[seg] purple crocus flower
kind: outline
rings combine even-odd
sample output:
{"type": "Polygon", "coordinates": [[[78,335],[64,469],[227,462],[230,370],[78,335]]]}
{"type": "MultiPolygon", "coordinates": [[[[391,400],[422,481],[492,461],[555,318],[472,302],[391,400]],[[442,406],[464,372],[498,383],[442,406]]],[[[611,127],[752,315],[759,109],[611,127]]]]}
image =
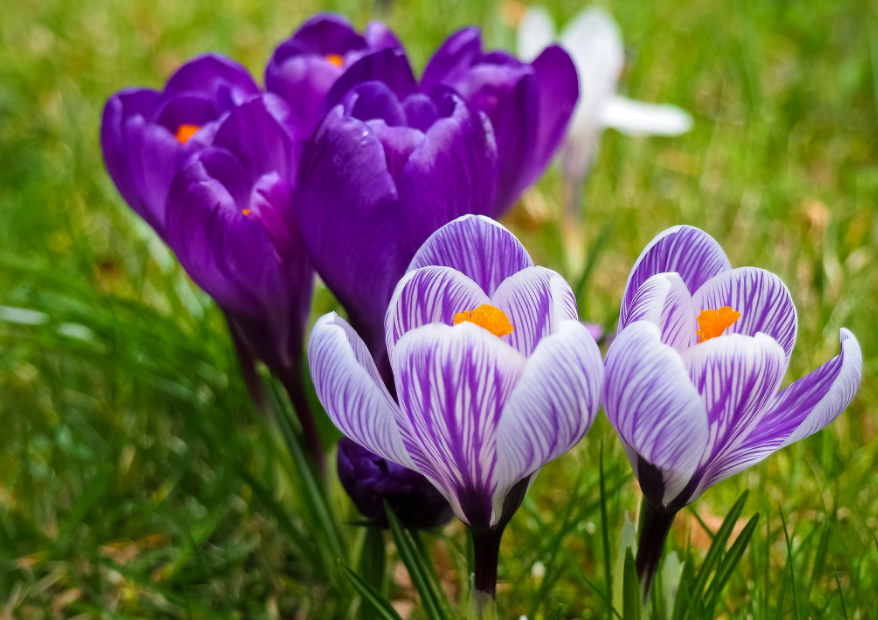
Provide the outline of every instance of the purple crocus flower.
{"type": "Polygon", "coordinates": [[[479,28],[462,29],[450,37],[429,61],[421,81],[421,91],[429,92],[438,85],[451,86],[472,108],[486,113],[494,129],[499,155],[499,179],[496,216],[501,214],[515,202],[524,190],[542,175],[562,141],[579,97],[579,85],[575,66],[569,55],[560,46],[550,45],[528,64],[503,51],[483,51],[479,28]]]}
{"type": "Polygon", "coordinates": [[[186,271],[224,310],[234,331],[286,386],[301,422],[310,451],[318,462],[323,458],[319,440],[306,400],[301,371],[304,329],[311,300],[313,274],[295,217],[294,185],[302,141],[294,114],[279,97],[265,93],[237,107],[216,126],[211,145],[192,155],[172,182],[167,202],[167,240],[186,271]]]}
{"type": "Polygon", "coordinates": [[[259,89],[245,68],[222,56],[212,54],[198,57],[182,66],[167,82],[163,91],[136,88],[124,90],[111,97],[104,108],[101,132],[101,143],[108,172],[125,200],[162,238],[166,240],[165,202],[172,179],[187,157],[211,143],[220,123],[231,110],[259,93],[259,89]]]}
{"type": "Polygon", "coordinates": [[[327,110],[325,101],[330,89],[347,68],[368,53],[387,48],[400,48],[401,44],[387,27],[380,22],[371,22],[362,35],[356,32],[347,19],[337,14],[319,14],[306,21],[290,38],[277,47],[266,69],[266,88],[284,98],[301,119],[304,130],[310,134],[327,110]]]}
{"type": "Polygon", "coordinates": [[[604,371],[597,345],[577,317],[576,302],[568,284],[556,273],[534,265],[524,248],[506,229],[486,217],[466,216],[449,223],[432,235],[414,257],[404,278],[398,284],[386,313],[385,334],[395,385],[395,395],[388,390],[362,338],[334,312],[321,318],[313,329],[308,353],[317,393],[332,420],[348,437],[385,459],[425,475],[449,501],[456,515],[472,529],[476,564],[474,580],[476,590],[494,596],[500,537],[540,468],[575,445],[585,435],[600,405],[604,371]]]}
{"type": "Polygon", "coordinates": [[[604,405],[610,422],[618,432],[645,497],[646,513],[636,563],[645,591],[649,589],[667,534],[676,512],[699,497],[708,487],[755,464],[781,448],[817,432],[836,418],[852,400],[861,379],[862,357],[857,340],[847,329],[841,329],[841,354],[779,392],[796,341],[797,313],[787,287],[775,274],[753,267],[733,268],[717,242],[698,228],[679,226],[659,234],[640,255],[629,277],[622,303],[618,337],[609,349],[606,364],[607,379],[604,405]]]}
{"type": "Polygon", "coordinates": [[[403,526],[409,529],[430,529],[447,523],[453,516],[450,505],[425,476],[379,456],[346,437],[342,437],[338,444],[337,468],[339,478],[343,487],[361,513],[382,527],[387,528],[388,523],[384,505],[385,500],[390,504],[403,526]]]}
{"type": "Polygon", "coordinates": [[[370,348],[385,379],[390,379],[383,328],[385,312],[395,286],[420,245],[439,227],[464,214],[489,211],[496,195],[497,153],[489,123],[449,89],[438,89],[430,96],[416,92],[407,59],[399,50],[385,50],[369,56],[369,66],[382,63],[385,82],[369,81],[347,90],[348,72],[336,85],[340,89],[329,98],[342,97],[341,103],[332,108],[305,148],[299,173],[299,217],[308,251],[318,273],[347,310],[351,323],[370,348]],[[397,86],[408,79],[411,86],[401,98],[397,86]]]}

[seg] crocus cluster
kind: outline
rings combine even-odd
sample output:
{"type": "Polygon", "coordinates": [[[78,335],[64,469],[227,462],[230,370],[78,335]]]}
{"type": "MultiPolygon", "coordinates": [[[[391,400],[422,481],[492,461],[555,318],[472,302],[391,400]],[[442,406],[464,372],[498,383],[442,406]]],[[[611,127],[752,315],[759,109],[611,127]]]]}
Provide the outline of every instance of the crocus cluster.
{"type": "Polygon", "coordinates": [[[337,15],[316,15],[276,49],[266,69],[264,91],[240,64],[213,54],[196,58],[179,69],[161,90],[122,90],[105,105],[101,137],[107,169],[125,200],[175,252],[184,269],[223,309],[244,367],[255,356],[287,387],[313,461],[321,468],[324,448],[306,397],[302,360],[315,271],[340,302],[348,319],[334,312],[319,319],[309,337],[308,360],[318,399],[345,437],[338,446],[338,471],[342,484],[364,516],[385,527],[387,503],[410,529],[436,527],[455,515],[472,530],[475,589],[494,597],[501,535],[542,467],[580,442],[603,404],[646,498],[636,568],[647,592],[674,516],[711,486],[830,424],[854,398],[863,366],[858,342],[842,328],[840,355],[781,391],[796,337],[796,312],[790,293],[775,274],[751,267],[733,269],[719,245],[705,232],[686,226],[669,229],[648,244],[633,268],[622,298],[618,332],[604,362],[589,329],[579,320],[574,292],[560,274],[535,265],[522,244],[496,221],[549,164],[576,109],[565,168],[581,180],[601,124],[668,133],[685,130],[689,118],[676,110],[657,111],[613,96],[621,64],[621,39],[607,16],[594,10],[578,18],[562,38],[577,63],[559,46],[547,45],[554,32],[544,13],[531,13],[521,31],[529,63],[499,51],[484,51],[478,29],[463,29],[445,41],[416,80],[401,42],[382,23],[371,23],[362,34],[337,15]]]}
{"type": "MultiPolygon", "coordinates": [[[[215,54],[190,60],[171,77],[163,90],[129,89],[112,96],[105,107],[101,137],[107,169],[124,199],[174,251],[185,270],[223,309],[254,398],[259,399],[259,385],[251,360],[259,358],[288,389],[313,460],[322,468],[323,448],[306,396],[301,363],[315,270],[343,305],[352,324],[363,337],[387,386],[393,383],[383,332],[384,315],[395,287],[422,243],[441,226],[466,213],[500,216],[545,169],[561,141],[579,92],[572,60],[556,45],[531,64],[504,53],[483,51],[478,30],[469,28],[449,38],[429,63],[422,80],[416,80],[402,44],[385,25],[374,21],[360,34],[340,15],[322,14],[307,21],[274,52],[265,70],[265,89],[260,88],[242,65],[215,54]]],[[[380,484],[367,476],[358,481],[348,477],[360,495],[368,479],[379,501],[358,503],[374,508],[396,483],[380,484]]],[[[429,485],[416,484],[429,504],[441,497],[429,485]]],[[[398,486],[409,484],[413,474],[391,470],[384,482],[399,474],[398,486]]],[[[370,510],[369,517],[382,520],[384,511],[370,510]]]]}

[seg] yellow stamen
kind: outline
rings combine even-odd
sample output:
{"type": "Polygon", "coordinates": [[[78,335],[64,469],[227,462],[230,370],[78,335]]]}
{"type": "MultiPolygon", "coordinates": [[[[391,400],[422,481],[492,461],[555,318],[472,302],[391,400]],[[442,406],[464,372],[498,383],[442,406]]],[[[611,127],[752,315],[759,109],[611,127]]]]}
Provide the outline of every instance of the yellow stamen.
{"type": "Polygon", "coordinates": [[[725,306],[716,310],[710,309],[702,310],[697,317],[697,321],[700,329],[696,330],[700,342],[702,342],[721,335],[725,330],[736,322],[743,315],[739,312],[735,311],[729,306],[725,306]]]}
{"type": "Polygon", "coordinates": [[[512,333],[514,329],[507,316],[503,311],[493,306],[486,304],[482,304],[473,310],[456,313],[453,319],[455,325],[465,322],[471,322],[487,330],[496,336],[501,337],[512,333]]]}
{"type": "Polygon", "coordinates": [[[332,64],[337,67],[342,67],[344,63],[344,56],[337,54],[329,54],[325,56],[326,60],[332,64]]]}
{"type": "Polygon", "coordinates": [[[180,143],[185,144],[200,130],[200,126],[191,124],[181,124],[176,131],[176,138],[180,143]]]}

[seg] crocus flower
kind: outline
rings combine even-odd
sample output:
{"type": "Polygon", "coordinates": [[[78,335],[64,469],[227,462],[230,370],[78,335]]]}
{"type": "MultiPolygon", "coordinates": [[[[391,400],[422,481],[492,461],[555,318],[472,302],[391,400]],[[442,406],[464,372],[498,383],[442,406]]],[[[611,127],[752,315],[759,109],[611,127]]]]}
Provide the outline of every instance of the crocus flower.
{"type": "Polygon", "coordinates": [[[384,376],[389,378],[383,324],[385,313],[395,286],[420,245],[440,226],[466,213],[483,213],[495,203],[498,154],[488,122],[448,89],[438,89],[430,96],[416,92],[407,59],[399,50],[385,50],[370,56],[374,64],[380,57],[386,82],[371,81],[360,84],[347,93],[345,84],[337,84],[342,102],[331,109],[305,148],[299,173],[298,212],[305,243],[317,272],[346,309],[352,324],[375,356],[384,376]],[[398,85],[409,79],[411,87],[402,98],[388,83],[398,85]]]}
{"type": "Polygon", "coordinates": [[[575,300],[568,284],[556,273],[534,265],[524,248],[506,229],[486,217],[465,216],[439,229],[419,250],[397,286],[386,313],[385,334],[395,386],[395,395],[388,390],[362,338],[335,312],[320,318],[310,337],[309,358],[317,394],[334,423],[347,436],[384,459],[424,474],[449,501],[454,513],[472,529],[475,557],[475,589],[494,596],[501,534],[540,468],[575,445],[588,429],[600,404],[604,372],[598,347],[578,318],[575,300]]]}
{"type": "MultiPolygon", "coordinates": [[[[620,30],[610,15],[599,8],[589,8],[582,11],[564,28],[559,37],[561,45],[571,56],[578,72],[580,93],[576,109],[561,152],[562,168],[570,183],[575,187],[579,187],[594,157],[600,132],[605,127],[610,127],[629,135],[677,135],[691,129],[692,120],[689,114],[673,105],[658,105],[640,102],[616,95],[617,84],[624,65],[624,51],[620,30]]],[[[555,39],[555,26],[550,14],[544,8],[536,7],[527,10],[518,30],[518,53],[525,61],[536,56],[555,39]]]]}
{"type": "Polygon", "coordinates": [[[492,215],[499,216],[515,202],[524,190],[541,176],[561,142],[576,105],[580,89],[573,61],[564,50],[548,41],[529,65],[502,51],[483,51],[479,28],[466,28],[451,36],[428,62],[421,83],[421,92],[429,92],[438,85],[451,86],[472,108],[486,113],[494,130],[499,154],[499,180],[496,211],[492,215]]]}
{"type": "Polygon", "coordinates": [[[124,90],[110,98],[104,109],[101,132],[101,143],[107,169],[123,198],[162,238],[166,240],[165,203],[172,179],[187,157],[211,143],[220,123],[232,109],[261,92],[244,67],[220,55],[204,55],[187,62],[168,80],[163,91],[136,88],[124,90]]]}
{"type": "Polygon", "coordinates": [[[385,459],[364,448],[352,440],[342,437],[338,444],[337,468],[341,484],[361,513],[382,527],[387,528],[388,523],[384,505],[385,500],[389,503],[403,526],[409,529],[430,529],[446,523],[454,516],[449,504],[426,477],[401,465],[385,459]]]}
{"type": "Polygon", "coordinates": [[[779,392],[795,344],[797,325],[796,310],[787,287],[775,274],[751,266],[734,269],[716,241],[698,228],[679,226],[661,233],[643,250],[629,277],[622,303],[618,336],[609,349],[606,364],[605,410],[620,437],[645,497],[645,518],[638,551],[637,566],[642,584],[648,592],[671,523],[678,510],[697,499],[707,488],[755,464],[781,448],[817,432],[836,418],[852,400],[861,378],[862,358],[858,342],[848,330],[841,329],[841,354],[779,392]]]}
{"type": "Polygon", "coordinates": [[[169,192],[166,217],[168,241],[189,276],[223,307],[232,327],[287,388],[300,419],[310,451],[319,462],[322,451],[305,396],[301,374],[304,329],[309,310],[314,275],[304,247],[295,214],[294,187],[302,140],[294,114],[280,98],[266,93],[238,106],[216,126],[211,145],[191,157],[174,179],[169,192]]]}
{"type": "Polygon", "coordinates": [[[297,114],[306,133],[311,133],[327,110],[325,100],[330,90],[339,77],[360,58],[371,52],[387,48],[401,48],[400,43],[389,29],[380,22],[371,22],[362,35],[356,32],[346,18],[335,14],[319,14],[306,21],[290,38],[277,47],[266,69],[266,88],[284,98],[297,114]]]}

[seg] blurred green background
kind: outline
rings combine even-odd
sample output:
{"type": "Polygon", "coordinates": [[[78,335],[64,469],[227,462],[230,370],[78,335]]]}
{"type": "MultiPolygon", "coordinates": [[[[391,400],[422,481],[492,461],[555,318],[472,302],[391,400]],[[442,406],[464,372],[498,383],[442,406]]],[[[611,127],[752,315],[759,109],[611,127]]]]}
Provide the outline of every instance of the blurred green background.
{"type": "MultiPolygon", "coordinates": [[[[108,0],[5,0],[0,10],[0,531],[0,618],[114,617],[309,618],[358,617],[350,592],[321,586],[313,560],[297,545],[294,534],[310,532],[293,463],[270,426],[250,409],[220,312],[185,276],[152,232],[127,209],[105,172],[97,139],[103,102],[115,91],[134,84],[159,88],[178,65],[202,51],[222,52],[246,64],[260,80],[271,50],[315,10],[339,10],[361,27],[373,17],[385,18],[405,42],[417,71],[446,36],[465,24],[481,25],[490,46],[511,48],[523,4],[490,0],[363,2],[108,0]]],[[[841,325],[859,337],[865,358],[863,383],[851,407],[831,427],[713,489],[678,519],[671,546],[702,555],[721,518],[744,488],[751,490],[742,519],[760,510],[763,518],[720,606],[724,618],[878,618],[878,386],[878,332],[874,325],[878,294],[878,9],[873,1],[624,0],[604,5],[622,25],[628,60],[620,91],[640,100],[675,103],[694,113],[694,130],[679,138],[630,138],[607,131],[584,197],[582,225],[564,221],[560,174],[552,169],[505,220],[541,263],[579,283],[580,315],[613,329],[627,272],[644,245],[658,232],[680,222],[702,227],[722,242],[734,265],[755,265],[777,272],[790,287],[799,312],[799,336],[787,381],[797,379],[837,353],[841,325]],[[784,537],[781,508],[790,534],[791,557],[784,537]]],[[[625,511],[635,514],[640,494],[611,427],[601,418],[578,448],[546,468],[504,538],[499,604],[502,618],[541,618],[561,605],[563,618],[608,618],[611,614],[591,585],[605,589],[598,484],[599,452],[605,450],[609,539],[614,551],[625,511]]],[[[461,588],[463,531],[458,523],[431,540],[441,576],[452,595],[461,588]]],[[[402,568],[391,591],[402,614],[423,618],[402,568]]],[[[330,506],[339,521],[357,520],[346,498],[335,487],[330,506]]],[[[546,4],[561,23],[585,5],[556,0],[546,4]]],[[[363,529],[349,524],[339,539],[355,551],[363,529]]],[[[335,307],[326,290],[317,290],[314,317],[335,307]]]]}

